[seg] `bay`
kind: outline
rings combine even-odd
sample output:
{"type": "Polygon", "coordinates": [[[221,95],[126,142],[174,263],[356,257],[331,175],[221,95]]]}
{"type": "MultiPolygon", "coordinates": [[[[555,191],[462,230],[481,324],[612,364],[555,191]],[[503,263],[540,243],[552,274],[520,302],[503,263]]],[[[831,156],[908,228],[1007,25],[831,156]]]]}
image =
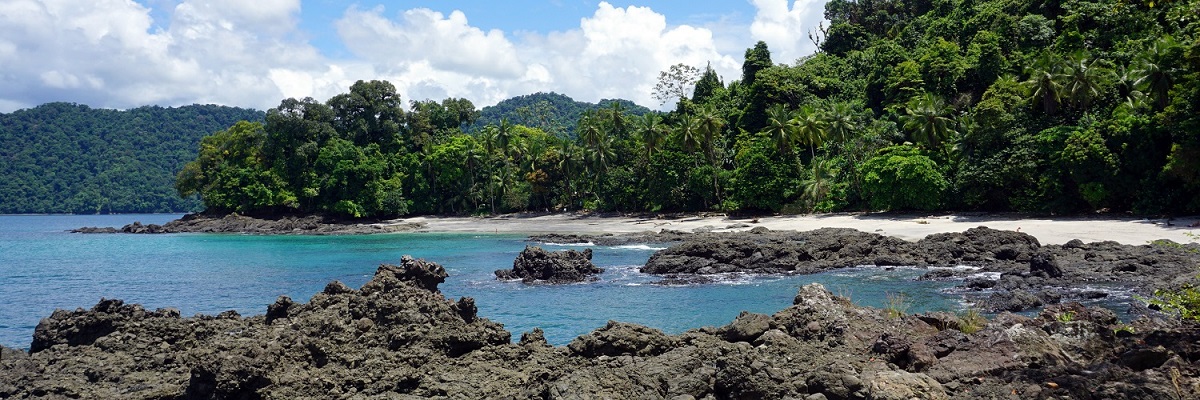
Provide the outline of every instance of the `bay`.
{"type": "Polygon", "coordinates": [[[527,242],[524,234],[411,233],[343,236],[275,236],[224,234],[167,234],[163,235],[73,234],[66,231],[83,226],[121,226],[135,221],[162,224],[179,215],[79,215],[0,216],[0,345],[28,349],[36,323],[57,309],[89,308],[102,298],[115,298],[153,308],[172,307],[187,315],[235,310],[244,315],[261,314],[281,294],[303,303],[334,279],[356,288],[368,281],[380,263],[397,263],[404,254],[441,263],[451,276],[439,288],[449,298],[474,297],[481,316],[503,324],[515,337],[535,327],[543,328],[550,343],[562,345],[613,320],[637,323],[675,333],[695,328],[728,324],[741,310],[770,314],[789,306],[799,287],[814,282],[825,284],[832,292],[850,297],[856,304],[883,307],[889,294],[904,293],[909,312],[960,309],[958,297],[944,293],[950,282],[915,281],[922,269],[858,267],[805,276],[726,275],[711,285],[662,286],[650,284],[660,279],[636,271],[659,246],[568,246],[527,242]],[[493,270],[511,267],[513,259],[529,244],[542,245],[550,250],[593,248],[595,264],[607,269],[598,282],[563,285],[536,285],[494,280],[493,270]]]}

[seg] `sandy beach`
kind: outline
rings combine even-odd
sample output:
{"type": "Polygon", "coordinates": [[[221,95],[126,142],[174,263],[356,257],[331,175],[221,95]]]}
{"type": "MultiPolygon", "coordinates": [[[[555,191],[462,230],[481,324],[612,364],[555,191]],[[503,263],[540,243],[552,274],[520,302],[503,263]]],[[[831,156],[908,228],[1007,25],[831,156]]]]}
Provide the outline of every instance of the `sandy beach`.
{"type": "Polygon", "coordinates": [[[1182,243],[1197,241],[1200,227],[1191,226],[1200,221],[1200,216],[1174,218],[1169,227],[1164,219],[1102,216],[1094,217],[1033,217],[999,214],[915,215],[889,214],[841,214],[766,216],[757,218],[729,217],[723,215],[670,217],[602,216],[569,213],[564,214],[517,214],[488,217],[418,217],[396,220],[389,223],[425,223],[422,231],[439,232],[522,233],[566,233],[589,234],[645,232],[665,229],[691,232],[699,230],[739,231],[761,226],[774,230],[811,230],[826,227],[851,228],[915,241],[933,233],[958,232],[978,226],[1024,232],[1034,236],[1043,244],[1061,244],[1077,238],[1085,242],[1113,241],[1137,246],[1160,238],[1182,243]]]}

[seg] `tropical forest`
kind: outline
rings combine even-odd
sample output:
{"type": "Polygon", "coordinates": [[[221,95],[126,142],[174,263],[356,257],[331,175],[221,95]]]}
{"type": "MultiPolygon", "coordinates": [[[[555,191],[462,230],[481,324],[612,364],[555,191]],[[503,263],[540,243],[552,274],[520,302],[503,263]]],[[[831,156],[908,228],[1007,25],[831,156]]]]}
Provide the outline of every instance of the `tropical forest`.
{"type": "Polygon", "coordinates": [[[678,64],[660,72],[654,95],[669,112],[657,112],[620,99],[581,104],[561,95],[541,93],[513,99],[481,111],[466,99],[405,101],[387,81],[360,81],[327,101],[287,98],[261,118],[236,122],[200,140],[196,159],[180,165],[175,185],[180,197],[200,200],[209,211],[249,213],[306,213],[377,218],[415,214],[484,214],[531,211],[798,213],[850,211],[971,211],[1070,214],[1101,212],[1165,215],[1200,212],[1200,1],[832,0],[825,5],[826,22],[805,38],[818,46],[817,53],[795,60],[773,60],[769,43],[759,42],[746,49],[740,76],[719,76],[710,66],[678,64]]]}

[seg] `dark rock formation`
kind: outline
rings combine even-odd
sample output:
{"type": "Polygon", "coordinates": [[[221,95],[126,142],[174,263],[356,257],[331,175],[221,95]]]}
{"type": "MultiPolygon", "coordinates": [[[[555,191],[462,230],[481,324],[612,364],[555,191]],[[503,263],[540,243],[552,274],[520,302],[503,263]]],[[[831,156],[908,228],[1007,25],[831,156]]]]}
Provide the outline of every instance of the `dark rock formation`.
{"type": "Polygon", "coordinates": [[[71,230],[70,233],[96,234],[114,234],[119,232],[116,228],[110,227],[83,227],[71,230]]]}
{"type": "Polygon", "coordinates": [[[591,262],[592,254],[591,248],[582,251],[570,250],[555,252],[551,252],[535,246],[527,246],[514,261],[512,270],[495,270],[496,278],[506,280],[520,279],[526,283],[540,282],[545,283],[571,283],[588,281],[597,279],[596,275],[604,272],[603,268],[598,268],[591,262]]]}
{"type": "Polygon", "coordinates": [[[640,271],[653,274],[707,274],[737,272],[770,273],[812,273],[828,269],[859,265],[915,265],[919,261],[907,255],[912,244],[899,239],[842,228],[824,228],[806,232],[767,232],[744,234],[712,234],[696,235],[681,243],[655,253],[640,271]]]}
{"type": "Polygon", "coordinates": [[[1046,251],[1039,251],[1030,259],[1030,275],[1052,278],[1057,278],[1061,277],[1063,273],[1057,262],[1056,258],[1053,253],[1046,251]]]}
{"type": "Polygon", "coordinates": [[[119,229],[108,227],[85,227],[70,231],[76,233],[117,233],[140,234],[180,233],[239,233],[262,234],[362,234],[405,232],[414,231],[422,228],[425,224],[378,221],[344,221],[316,215],[295,216],[291,215],[254,217],[234,213],[225,215],[189,214],[177,220],[171,221],[163,225],[136,222],[126,225],[119,229]]]}
{"type": "Polygon", "coordinates": [[[58,311],[38,327],[39,343],[32,354],[0,348],[0,398],[119,398],[123,399],[232,398],[422,398],[885,399],[1031,398],[1140,399],[1192,398],[1200,394],[1200,332],[1194,327],[1139,320],[1121,330],[1113,312],[1070,304],[1049,306],[1037,319],[1002,313],[970,335],[955,330],[949,314],[891,317],[883,310],[858,307],[815,284],[800,288],[792,306],[771,315],[744,313],[726,327],[701,329],[670,336],[650,327],[614,322],[576,339],[564,348],[549,346],[539,328],[524,334],[516,345],[500,325],[473,315],[474,301],[446,299],[422,279],[433,269],[416,261],[378,268],[374,278],[357,291],[334,281],[307,303],[289,303],[285,316],[268,323],[265,316],[242,317],[232,314],[183,318],[171,310],[150,311],[115,300],[103,300],[90,310],[58,311]]]}
{"type": "Polygon", "coordinates": [[[979,303],[984,310],[1017,312],[1066,301],[1086,300],[1104,296],[1103,292],[1070,289],[1099,284],[1130,288],[1147,295],[1157,288],[1174,288],[1193,281],[1195,273],[1194,265],[1200,264],[1200,245],[1155,244],[1135,246],[1106,242],[1086,244],[1076,240],[1063,245],[1041,246],[1035,238],[1026,234],[979,227],[959,233],[933,234],[914,243],[855,230],[826,228],[807,232],[710,233],[690,235],[682,242],[655,253],[640,271],[663,276],[657,284],[678,285],[702,283],[709,279],[704,275],[724,273],[805,274],[860,265],[938,267],[970,266],[977,269],[948,268],[929,270],[920,280],[959,281],[968,300],[979,303]]]}

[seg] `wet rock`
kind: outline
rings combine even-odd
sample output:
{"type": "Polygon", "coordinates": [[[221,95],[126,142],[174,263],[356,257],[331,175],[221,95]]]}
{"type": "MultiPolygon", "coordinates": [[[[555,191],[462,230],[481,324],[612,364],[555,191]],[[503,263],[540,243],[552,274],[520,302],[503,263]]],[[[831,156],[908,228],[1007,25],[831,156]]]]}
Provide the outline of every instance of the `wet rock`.
{"type": "Polygon", "coordinates": [[[94,234],[114,234],[119,232],[116,228],[110,227],[83,227],[79,228],[70,230],[71,233],[94,234]]]}
{"type": "Polygon", "coordinates": [[[420,288],[434,292],[438,292],[438,285],[444,282],[449,275],[441,265],[421,259],[416,259],[407,255],[402,257],[401,264],[398,268],[386,265],[383,267],[388,269],[395,273],[399,279],[407,281],[413,282],[420,288]]]}
{"type": "Polygon", "coordinates": [[[496,278],[505,280],[520,279],[526,283],[540,282],[547,283],[572,283],[599,279],[595,276],[605,271],[591,263],[592,253],[591,248],[583,251],[570,250],[555,252],[550,252],[535,246],[527,246],[514,261],[512,270],[495,270],[496,278]]]}
{"type": "Polygon", "coordinates": [[[1030,261],[1030,275],[1054,278],[1062,277],[1063,273],[1059,266],[1055,256],[1051,253],[1047,251],[1038,251],[1030,261]]]}
{"type": "MultiPolygon", "coordinates": [[[[133,234],[183,233],[189,232],[204,233],[294,234],[364,234],[406,232],[418,230],[424,227],[424,223],[407,223],[395,221],[350,221],[316,215],[273,215],[249,216],[233,213],[229,214],[190,214],[162,225],[152,224],[145,225],[137,222],[123,226],[119,232],[133,234]]],[[[90,228],[79,228],[83,231],[90,228]]],[[[106,231],[94,233],[109,233],[106,231]]],[[[112,233],[118,232],[115,228],[112,233]]]]}
{"type": "Polygon", "coordinates": [[[144,225],[136,220],[134,223],[123,226],[120,231],[123,233],[134,234],[154,234],[167,233],[167,231],[162,225],[155,224],[144,225]]]}
{"type": "Polygon", "coordinates": [[[1023,290],[1007,291],[994,293],[979,303],[980,307],[990,312],[1000,312],[1004,311],[1015,312],[1023,311],[1043,305],[1042,299],[1035,295],[1023,290]]]}

